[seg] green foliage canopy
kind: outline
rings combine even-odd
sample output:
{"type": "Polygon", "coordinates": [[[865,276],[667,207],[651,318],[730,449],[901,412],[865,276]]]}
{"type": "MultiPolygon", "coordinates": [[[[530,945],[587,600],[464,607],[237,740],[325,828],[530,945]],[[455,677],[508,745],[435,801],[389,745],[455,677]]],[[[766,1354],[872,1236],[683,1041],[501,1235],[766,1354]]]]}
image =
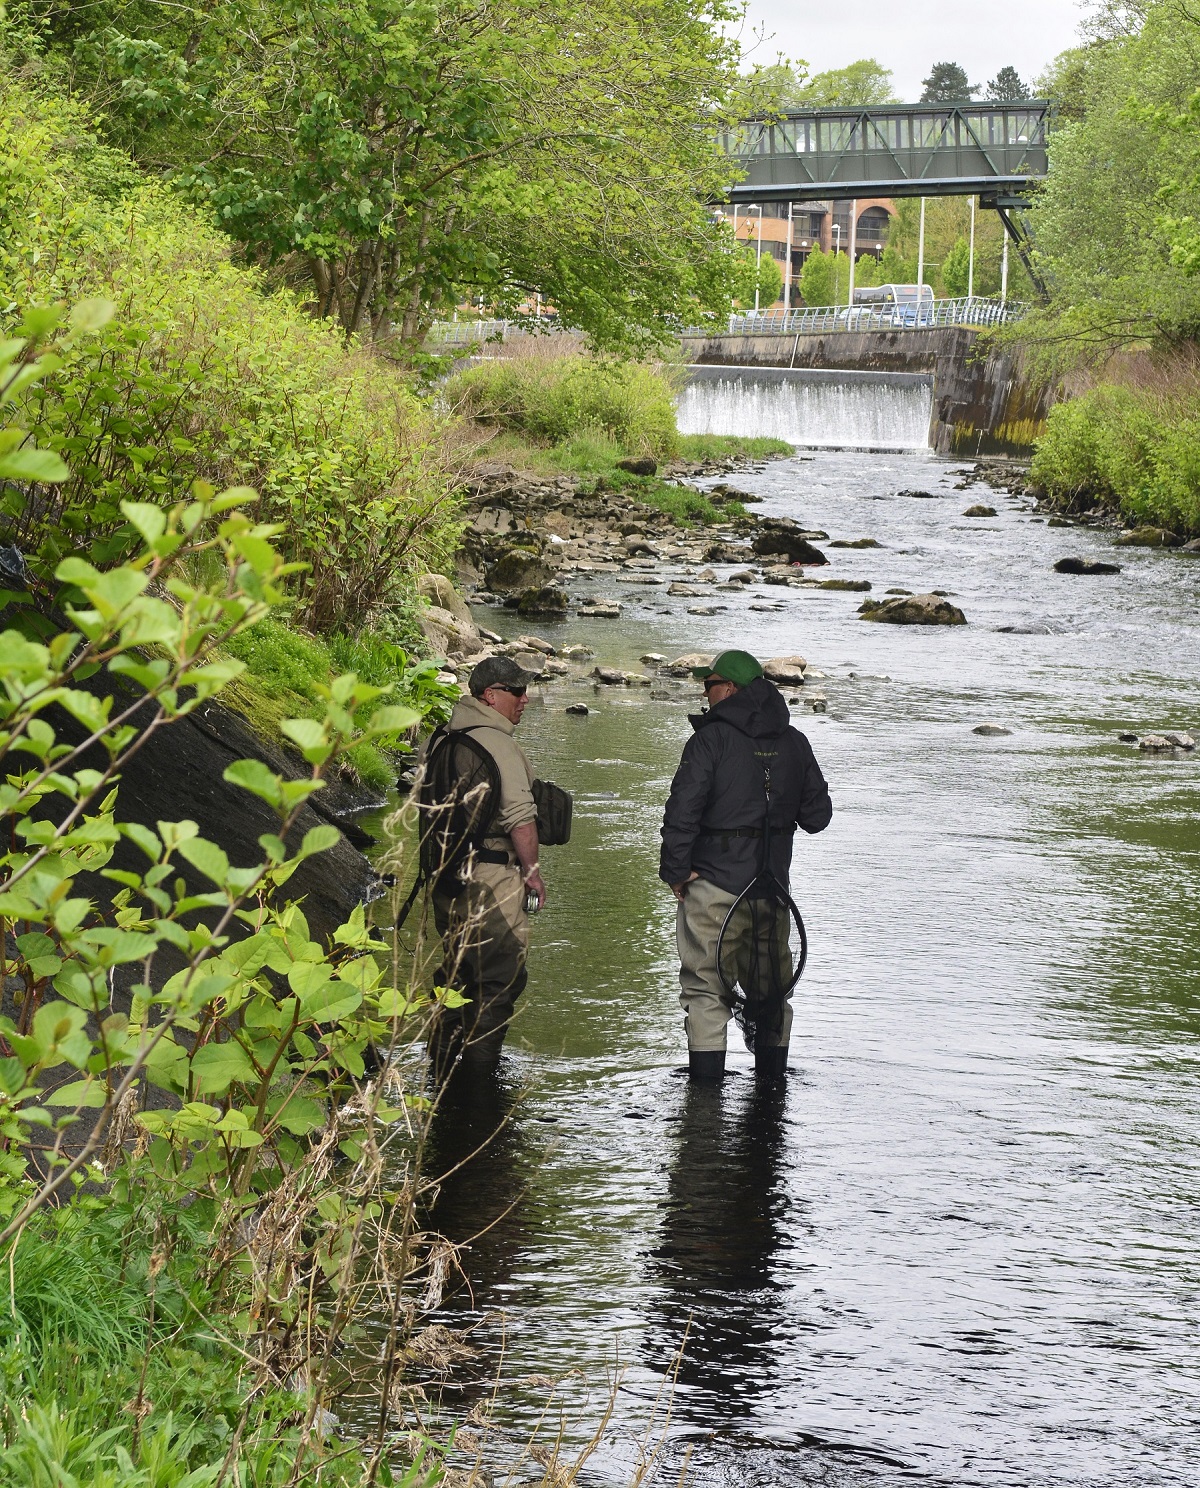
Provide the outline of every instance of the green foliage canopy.
{"type": "Polygon", "coordinates": [[[961,103],[970,99],[980,91],[979,85],[970,83],[964,69],[957,62],[939,62],[932,65],[929,76],[924,80],[920,102],[942,102],[961,103]]]}
{"type": "Polygon", "coordinates": [[[600,344],[628,346],[666,336],[667,317],[728,305],[728,246],[703,206],[728,183],[712,134],[732,75],[735,47],[719,29],[734,14],[726,0],[650,0],[632,25],[628,0],[327,0],[229,0],[216,7],[191,1],[169,8],[149,0],[101,0],[86,13],[50,11],[50,36],[81,86],[103,105],[112,130],[142,163],[165,171],[259,262],[278,266],[295,284],[307,283],[318,314],[335,316],[346,331],[416,343],[437,310],[470,293],[508,313],[535,291],[553,303],[565,323],[586,329],[600,344]]]}

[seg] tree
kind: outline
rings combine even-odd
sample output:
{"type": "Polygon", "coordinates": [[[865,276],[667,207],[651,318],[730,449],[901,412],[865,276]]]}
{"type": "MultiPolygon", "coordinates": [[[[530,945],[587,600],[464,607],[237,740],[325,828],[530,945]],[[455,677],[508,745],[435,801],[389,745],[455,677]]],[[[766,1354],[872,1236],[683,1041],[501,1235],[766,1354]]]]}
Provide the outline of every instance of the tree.
{"type": "Polygon", "coordinates": [[[967,295],[970,278],[970,248],[967,238],[958,238],[942,263],[941,268],[942,285],[946,294],[952,297],[961,297],[967,295]]]}
{"type": "Polygon", "coordinates": [[[865,107],[896,102],[897,96],[891,84],[893,73],[873,58],[867,58],[853,62],[844,68],[827,71],[813,75],[799,92],[800,106],[805,108],[824,107],[865,107]]]}
{"type": "Polygon", "coordinates": [[[940,62],[932,65],[930,74],[923,82],[923,91],[920,102],[941,102],[960,103],[970,100],[979,90],[979,86],[970,84],[963,68],[955,62],[940,62]]]}
{"type": "Polygon", "coordinates": [[[916,263],[905,258],[898,248],[890,244],[884,248],[881,258],[879,284],[912,284],[916,282],[916,263]]]}
{"type": "Polygon", "coordinates": [[[727,306],[731,266],[727,237],[711,222],[704,203],[726,188],[728,169],[711,143],[733,75],[736,47],[719,33],[728,0],[657,0],[631,25],[630,0],[232,0],[186,0],[169,10],[149,0],[99,0],[82,23],[75,7],[56,38],[82,86],[103,103],[112,128],[144,163],[165,170],[255,258],[298,286],[307,280],[318,315],[336,316],[347,332],[419,342],[431,317],[467,294],[484,296],[498,311],[511,313],[534,292],[553,302],[562,320],[610,347],[627,347],[667,336],[672,318],[727,306]]]}
{"type": "Polygon", "coordinates": [[[984,97],[990,101],[1002,102],[1026,100],[1030,97],[1029,90],[1013,66],[1003,66],[994,79],[987,83],[984,97]]]}
{"type": "Polygon", "coordinates": [[[814,246],[803,264],[799,278],[799,288],[805,306],[814,307],[828,306],[834,302],[833,287],[832,256],[814,246]]]}
{"type": "Polygon", "coordinates": [[[1200,43],[1200,28],[1188,12],[1162,0],[1147,7],[1143,26],[1133,34],[1120,34],[1070,55],[1074,119],[1055,130],[1050,139],[1051,170],[1030,214],[1040,259],[1050,281],[1051,302],[1043,318],[1029,324],[1030,337],[1043,335],[1073,360],[1102,360],[1119,348],[1148,341],[1177,344],[1200,336],[1200,245],[1195,226],[1200,220],[1200,118],[1196,111],[1196,53],[1200,43]]]}
{"type": "Polygon", "coordinates": [[[742,309],[753,309],[757,298],[758,308],[764,309],[776,303],[781,297],[783,286],[783,274],[775,258],[765,249],[759,255],[756,241],[751,241],[740,246],[734,285],[734,298],[742,309]]]}

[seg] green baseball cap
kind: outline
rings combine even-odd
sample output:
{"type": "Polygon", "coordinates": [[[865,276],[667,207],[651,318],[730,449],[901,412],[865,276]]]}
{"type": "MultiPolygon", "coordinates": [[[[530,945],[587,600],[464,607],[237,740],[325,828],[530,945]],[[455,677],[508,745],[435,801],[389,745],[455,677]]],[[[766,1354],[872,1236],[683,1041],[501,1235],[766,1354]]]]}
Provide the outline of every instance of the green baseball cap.
{"type": "Polygon", "coordinates": [[[717,656],[709,667],[692,668],[692,674],[695,679],[701,681],[714,674],[740,687],[745,686],[754,680],[765,676],[762,667],[752,655],[742,650],[726,650],[717,656]]]}

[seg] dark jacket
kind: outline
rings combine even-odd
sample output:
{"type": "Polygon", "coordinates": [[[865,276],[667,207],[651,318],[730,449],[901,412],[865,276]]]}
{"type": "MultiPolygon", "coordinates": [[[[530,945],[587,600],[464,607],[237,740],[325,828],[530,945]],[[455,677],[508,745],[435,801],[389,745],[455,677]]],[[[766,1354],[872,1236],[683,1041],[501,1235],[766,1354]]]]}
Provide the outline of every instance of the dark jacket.
{"type": "Polygon", "coordinates": [[[763,768],[770,773],[770,867],[782,886],[788,885],[793,835],[797,826],[812,834],[826,828],[833,810],[825,782],[806,737],[790,726],[789,708],[776,688],[761,677],[702,714],[689,717],[695,732],[684,748],[664,813],[660,876],[668,885],[685,881],[692,872],[733,894],[741,893],[759,872],[764,846],[763,836],[721,836],[739,829],[763,829],[767,811],[763,768]]]}

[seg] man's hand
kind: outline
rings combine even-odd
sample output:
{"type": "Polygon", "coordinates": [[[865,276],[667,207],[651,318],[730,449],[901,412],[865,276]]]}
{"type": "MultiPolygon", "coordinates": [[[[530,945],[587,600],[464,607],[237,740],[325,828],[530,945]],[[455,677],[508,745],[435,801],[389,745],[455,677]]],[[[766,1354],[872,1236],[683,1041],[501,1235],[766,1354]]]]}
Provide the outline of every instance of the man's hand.
{"type": "Polygon", "coordinates": [[[678,901],[682,903],[685,897],[688,884],[698,878],[699,874],[693,871],[686,880],[676,884],[671,885],[672,892],[678,901]]]}
{"type": "Polygon", "coordinates": [[[531,890],[538,895],[538,911],[543,908],[547,897],[547,890],[539,871],[535,868],[529,876],[523,877],[523,882],[527,890],[531,890]]]}

